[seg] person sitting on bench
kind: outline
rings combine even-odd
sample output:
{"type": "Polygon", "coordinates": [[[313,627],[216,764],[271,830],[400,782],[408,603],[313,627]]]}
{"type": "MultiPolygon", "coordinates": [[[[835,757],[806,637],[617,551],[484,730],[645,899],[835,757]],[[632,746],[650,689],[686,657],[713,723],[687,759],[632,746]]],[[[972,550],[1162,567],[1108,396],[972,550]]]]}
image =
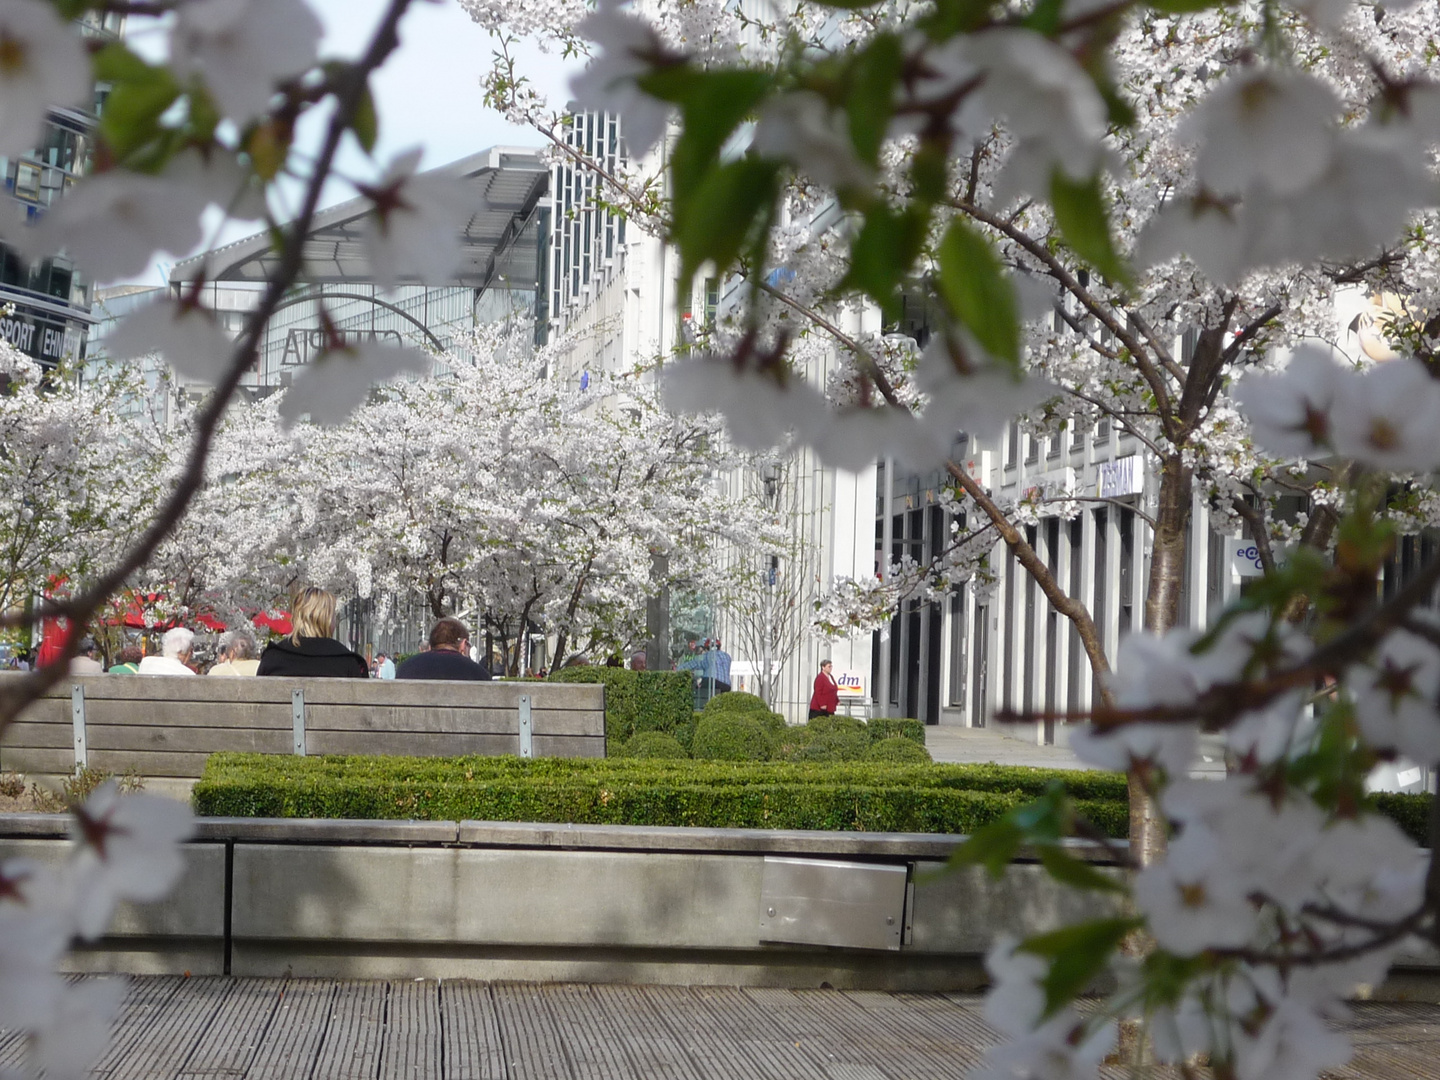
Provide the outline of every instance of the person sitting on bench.
{"type": "Polygon", "coordinates": [[[258,676],[304,676],[350,678],[369,678],[366,659],[331,637],[335,625],[336,600],[332,593],[313,587],[306,587],[295,595],[291,604],[292,634],[269,644],[262,654],[257,672],[258,676]]]}
{"type": "Polygon", "coordinates": [[[485,681],[491,678],[490,671],[469,658],[469,631],[463,622],[453,617],[444,617],[435,624],[429,636],[429,650],[418,653],[401,663],[396,670],[396,679],[416,679],[485,681]]]}

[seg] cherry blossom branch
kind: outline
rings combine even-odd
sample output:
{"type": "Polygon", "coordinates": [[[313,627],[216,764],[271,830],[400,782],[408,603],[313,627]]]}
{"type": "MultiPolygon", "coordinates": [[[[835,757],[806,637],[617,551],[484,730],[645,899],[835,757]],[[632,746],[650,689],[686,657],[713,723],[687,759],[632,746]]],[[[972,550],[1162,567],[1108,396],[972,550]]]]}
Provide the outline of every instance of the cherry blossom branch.
{"type": "Polygon", "coordinates": [[[1130,421],[1128,412],[1116,409],[1095,398],[1075,389],[1066,387],[1064,392],[1090,405],[1119,424],[1127,434],[1139,441],[1158,457],[1161,456],[1159,445],[1143,433],[1130,421]]]}
{"type": "MultiPolygon", "coordinates": [[[[43,603],[33,617],[64,616],[72,622],[61,657],[16,680],[9,680],[0,691],[0,732],[4,731],[26,707],[65,678],[84,629],[107,599],[147,562],[184,517],[195,496],[204,485],[205,469],[222,417],[253,360],[266,325],[303,267],[304,243],[341,142],[364,98],[370,74],[400,45],[396,26],[413,0],[392,0],[363,55],[336,80],[336,105],[299,214],[289,227],[277,268],[232,352],[230,364],[197,417],[190,455],[174,487],[143,534],[117,564],[90,587],[68,601],[43,603]]],[[[12,625],[14,616],[4,616],[0,625],[12,625]]]]}
{"type": "Polygon", "coordinates": [[[1232,499],[1232,510],[1249,525],[1263,569],[1268,574],[1275,570],[1275,561],[1263,513],[1257,507],[1250,505],[1243,497],[1237,496],[1232,499]]]}
{"type": "Polygon", "coordinates": [[[783,303],[824,330],[853,353],[887,403],[893,407],[908,410],[900,401],[888,377],[872,354],[857,341],[819,313],[795,300],[765,281],[753,281],[752,285],[783,303]]]}
{"type": "Polygon", "coordinates": [[[1054,253],[1013,223],[965,200],[950,199],[948,205],[991,227],[1022,248],[1045,267],[1048,274],[1072,295],[1126,347],[1156,399],[1162,425],[1169,429],[1173,424],[1173,414],[1168,387],[1150,360],[1140,342],[1069,270],[1054,253]]]}
{"type": "MultiPolygon", "coordinates": [[[[1050,570],[1023,534],[977,481],[953,461],[946,461],[946,469],[970,498],[990,517],[997,531],[1018,561],[1036,582],[1054,609],[1069,620],[1075,628],[1096,675],[1103,675],[1110,670],[1102,639],[1086,606],[1062,590],[1050,570]]],[[[1113,703],[1104,679],[1097,679],[1100,695],[1106,707],[1113,703]]]]}

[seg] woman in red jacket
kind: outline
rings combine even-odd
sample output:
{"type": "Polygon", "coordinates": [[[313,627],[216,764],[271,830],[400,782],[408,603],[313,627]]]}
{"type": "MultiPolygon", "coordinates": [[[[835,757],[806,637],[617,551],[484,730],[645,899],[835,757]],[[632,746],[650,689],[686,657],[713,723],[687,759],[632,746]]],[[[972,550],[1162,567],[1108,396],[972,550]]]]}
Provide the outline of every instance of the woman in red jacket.
{"type": "Polygon", "coordinates": [[[813,718],[820,715],[834,715],[838,708],[838,686],[831,672],[832,663],[829,659],[821,662],[820,672],[815,678],[812,696],[809,705],[809,717],[813,718]]]}

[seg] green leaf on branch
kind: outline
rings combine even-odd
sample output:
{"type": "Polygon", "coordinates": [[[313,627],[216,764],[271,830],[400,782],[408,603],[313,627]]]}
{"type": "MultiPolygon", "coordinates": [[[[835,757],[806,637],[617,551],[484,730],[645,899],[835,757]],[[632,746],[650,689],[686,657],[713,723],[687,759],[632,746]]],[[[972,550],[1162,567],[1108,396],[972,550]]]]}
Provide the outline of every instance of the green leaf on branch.
{"type": "Polygon", "coordinates": [[[862,52],[856,55],[850,71],[850,89],[846,99],[850,136],[858,158],[872,165],[878,164],[879,152],[893,112],[894,91],[903,66],[903,57],[899,38],[892,34],[878,35],[862,52]]]}
{"type": "Polygon", "coordinates": [[[1022,25],[1043,35],[1050,36],[1057,33],[1061,25],[1061,19],[1065,6],[1064,0],[1037,0],[1033,8],[1024,19],[1022,25]]]}
{"type": "Polygon", "coordinates": [[[709,261],[714,263],[717,274],[723,277],[751,236],[759,215],[763,214],[766,221],[779,189],[779,164],[761,159],[746,158],[721,165],[709,172],[685,204],[676,203],[674,238],[681,252],[683,281],[690,281],[702,265],[709,261]]]}
{"type": "Polygon", "coordinates": [[[992,0],[937,0],[933,12],[919,22],[922,30],[934,41],[943,42],[956,35],[980,29],[990,22],[993,5],[992,0]]]}
{"type": "Polygon", "coordinates": [[[950,226],[941,242],[938,253],[938,280],[941,294],[954,317],[966,326],[987,351],[1016,365],[1020,358],[1020,319],[1014,289],[991,245],[975,230],[958,217],[950,226]]]}
{"type": "Polygon", "coordinates": [[[1113,953],[1127,935],[1144,925],[1142,919],[1129,917],[1095,920],[1066,927],[1060,930],[1026,939],[1018,949],[1050,960],[1050,968],[1042,983],[1046,996],[1046,1017],[1053,1015],[1071,1002],[1104,971],[1113,953]]]}
{"type": "Polygon", "coordinates": [[[1076,858],[1057,845],[1049,845],[1040,848],[1039,853],[1041,864],[1050,876],[1063,885],[1087,891],[1114,892],[1125,892],[1125,886],[1113,876],[1081,859],[1076,858]]]}
{"type": "Polygon", "coordinates": [[[683,64],[677,64],[650,73],[639,79],[639,85],[648,93],[679,106],[682,114],[682,132],[671,149],[670,164],[674,200],[678,207],[691,199],[718,164],[721,150],[742,121],[752,114],[773,86],[775,77],[764,71],[733,69],[702,71],[683,64]]]}
{"type": "Polygon", "coordinates": [[[1114,246],[1107,212],[1098,174],[1082,181],[1073,181],[1057,168],[1051,178],[1051,201],[1057,223],[1065,241],[1078,255],[1106,277],[1123,284],[1129,284],[1129,271],[1114,246]]]}
{"type": "Polygon", "coordinates": [[[368,83],[363,89],[357,102],[350,123],[350,129],[364,150],[368,153],[373,152],[378,136],[378,116],[374,99],[368,83]]]}
{"type": "Polygon", "coordinates": [[[1052,847],[1070,831],[1074,817],[1070,799],[1060,781],[1053,781],[1041,797],[1008,812],[1000,819],[972,833],[968,839],[953,852],[949,864],[954,867],[983,865],[993,878],[999,878],[1007,866],[1024,846],[1052,847]]]}
{"type": "Polygon", "coordinates": [[[110,43],[94,55],[93,68],[97,81],[112,83],[99,123],[100,134],[117,158],[124,161],[165,133],[160,130],[159,121],[180,96],[182,90],[167,68],[150,65],[120,43],[110,43]]]}
{"type": "Polygon", "coordinates": [[[840,287],[858,289],[875,300],[888,318],[898,315],[900,288],[921,251],[929,216],[913,207],[897,212],[880,202],[868,211],[864,224],[852,245],[850,269],[840,287]]]}

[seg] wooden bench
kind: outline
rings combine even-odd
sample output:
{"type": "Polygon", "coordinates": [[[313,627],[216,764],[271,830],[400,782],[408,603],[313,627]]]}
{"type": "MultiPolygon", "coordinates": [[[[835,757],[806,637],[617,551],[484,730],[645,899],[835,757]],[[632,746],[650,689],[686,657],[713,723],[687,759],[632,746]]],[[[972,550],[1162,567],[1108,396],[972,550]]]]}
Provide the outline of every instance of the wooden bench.
{"type": "Polygon", "coordinates": [[[93,675],[69,677],[23,713],[0,740],[0,768],[34,774],[68,774],[79,764],[119,773],[132,770],[146,777],[199,778],[208,754],[220,751],[295,754],[449,756],[466,754],[577,757],[605,756],[604,687],[598,684],[365,680],[318,678],[93,675]]]}

